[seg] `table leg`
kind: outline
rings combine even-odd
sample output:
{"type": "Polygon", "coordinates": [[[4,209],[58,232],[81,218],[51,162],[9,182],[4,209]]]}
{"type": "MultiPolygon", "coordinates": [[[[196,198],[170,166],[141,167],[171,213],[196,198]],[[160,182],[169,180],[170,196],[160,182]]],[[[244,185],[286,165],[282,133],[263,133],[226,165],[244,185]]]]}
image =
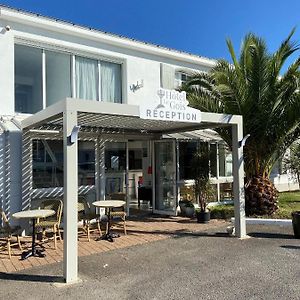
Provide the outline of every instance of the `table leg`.
{"type": "Polygon", "coordinates": [[[108,220],[108,224],[106,233],[102,236],[97,239],[97,241],[100,240],[106,240],[110,242],[114,242],[113,238],[115,238],[119,237],[119,234],[115,234],[111,233],[110,229],[111,225],[111,208],[108,208],[108,214],[107,212],[108,220]]]}
{"type": "Polygon", "coordinates": [[[35,236],[35,229],[36,219],[32,219],[32,224],[33,228],[32,233],[32,243],[31,250],[23,252],[21,256],[21,260],[24,260],[32,256],[37,257],[45,257],[45,254],[42,252],[45,250],[42,250],[36,249],[35,236]]]}

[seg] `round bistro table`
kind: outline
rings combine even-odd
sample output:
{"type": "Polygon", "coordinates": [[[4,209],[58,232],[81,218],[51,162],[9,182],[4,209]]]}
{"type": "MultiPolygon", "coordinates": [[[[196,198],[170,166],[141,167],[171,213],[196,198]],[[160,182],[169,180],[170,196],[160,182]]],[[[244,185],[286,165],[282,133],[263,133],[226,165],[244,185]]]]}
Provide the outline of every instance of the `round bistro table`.
{"type": "Polygon", "coordinates": [[[109,240],[107,241],[111,242],[115,241],[112,239],[119,236],[120,235],[111,233],[110,229],[111,225],[111,209],[114,208],[118,208],[123,207],[126,203],[125,201],[119,200],[99,200],[101,201],[96,201],[92,203],[94,206],[107,209],[108,223],[107,230],[105,234],[97,239],[98,240],[109,240]]]}
{"type": "Polygon", "coordinates": [[[43,218],[54,215],[55,211],[54,210],[44,209],[34,209],[36,210],[31,210],[21,211],[13,214],[12,217],[16,218],[17,219],[31,219],[32,223],[32,229],[33,227],[32,234],[32,245],[31,250],[28,251],[24,251],[21,256],[21,260],[24,260],[32,256],[37,257],[45,257],[45,255],[42,250],[40,250],[36,249],[35,238],[35,230],[36,220],[39,218],[43,218]]]}

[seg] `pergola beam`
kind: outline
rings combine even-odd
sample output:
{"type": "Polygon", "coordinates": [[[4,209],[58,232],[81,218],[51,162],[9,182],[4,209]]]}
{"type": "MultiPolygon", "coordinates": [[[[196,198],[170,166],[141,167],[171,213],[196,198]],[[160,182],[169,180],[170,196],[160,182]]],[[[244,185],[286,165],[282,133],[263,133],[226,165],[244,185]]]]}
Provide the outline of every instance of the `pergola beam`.
{"type": "MultiPolygon", "coordinates": [[[[69,138],[75,125],[79,125],[77,116],[81,113],[88,113],[101,116],[106,115],[125,117],[122,129],[126,130],[126,120],[131,118],[135,119],[139,119],[139,106],[134,105],[122,104],[106,103],[94,101],[87,101],[72,99],[68,98],[49,107],[22,121],[22,127],[25,132],[32,128],[36,128],[42,125],[62,125],[63,133],[64,161],[64,279],[69,283],[78,280],[77,219],[78,177],[78,140],[71,144],[69,138]]],[[[243,137],[243,125],[241,116],[209,113],[201,112],[201,123],[197,124],[193,123],[186,124],[182,122],[178,122],[173,128],[162,128],[160,135],[174,130],[179,132],[191,128],[195,129],[228,126],[232,126],[234,191],[235,219],[236,236],[241,238],[246,236],[245,213],[244,184],[243,149],[239,147],[239,142],[243,137]]],[[[101,172],[104,168],[103,161],[101,166],[98,161],[97,170],[97,196],[103,196],[104,176],[101,172]]],[[[104,144],[102,138],[98,135],[97,142],[97,160],[104,152],[104,144]]],[[[27,193],[26,182],[23,178],[23,194],[27,193]]],[[[31,150],[24,145],[23,149],[30,157],[31,150]]],[[[26,161],[23,167],[30,168],[26,161]]],[[[142,119],[140,124],[144,124],[142,119]]]]}

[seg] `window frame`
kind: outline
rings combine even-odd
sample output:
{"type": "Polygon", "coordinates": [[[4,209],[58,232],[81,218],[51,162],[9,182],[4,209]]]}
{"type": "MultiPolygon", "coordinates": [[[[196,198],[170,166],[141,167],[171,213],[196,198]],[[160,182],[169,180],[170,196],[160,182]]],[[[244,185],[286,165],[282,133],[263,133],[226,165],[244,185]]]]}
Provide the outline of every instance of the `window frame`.
{"type": "MultiPolygon", "coordinates": [[[[126,82],[127,76],[127,66],[126,59],[118,57],[109,57],[102,55],[97,54],[93,52],[86,52],[74,47],[75,48],[70,48],[60,47],[56,45],[47,44],[41,43],[35,41],[25,40],[21,38],[15,38],[14,45],[19,45],[42,50],[42,76],[41,80],[42,84],[42,111],[47,107],[46,82],[46,51],[48,51],[66,54],[71,56],[71,98],[76,98],[76,83],[75,64],[76,56],[79,56],[91,59],[97,60],[98,66],[98,99],[93,101],[97,101],[102,102],[101,95],[101,61],[119,64],[121,69],[120,73],[121,77],[121,102],[117,104],[122,104],[127,103],[127,86],[126,82]]],[[[21,115],[31,115],[33,114],[20,112],[14,112],[21,115]]]]}

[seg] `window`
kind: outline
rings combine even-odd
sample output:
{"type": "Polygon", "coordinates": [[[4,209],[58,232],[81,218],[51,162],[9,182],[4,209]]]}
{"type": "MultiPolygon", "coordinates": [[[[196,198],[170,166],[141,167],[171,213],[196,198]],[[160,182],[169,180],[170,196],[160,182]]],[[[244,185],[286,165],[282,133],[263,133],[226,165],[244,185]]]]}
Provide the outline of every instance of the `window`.
{"type": "Polygon", "coordinates": [[[106,142],[105,147],[105,168],[107,172],[122,172],[127,169],[126,168],[126,144],[123,142],[106,142]]]}
{"type": "Polygon", "coordinates": [[[102,62],[100,63],[101,75],[101,100],[107,102],[121,103],[121,66],[118,64],[106,62],[102,62]]]}
{"type": "Polygon", "coordinates": [[[59,101],[71,96],[71,56],[67,54],[59,53],[55,52],[45,51],[46,59],[46,105],[49,106],[59,101]]]}
{"type": "Polygon", "coordinates": [[[99,100],[98,93],[98,64],[97,60],[90,59],[76,56],[75,68],[76,80],[76,97],[81,99],[90,100],[99,100]]]}
{"type": "Polygon", "coordinates": [[[95,146],[94,142],[80,141],[79,140],[78,147],[78,186],[87,185],[94,185],[95,183],[95,146]]]}
{"type": "Polygon", "coordinates": [[[179,142],[179,165],[180,163],[179,170],[179,177],[184,180],[193,179],[192,169],[192,165],[193,157],[197,150],[197,146],[198,142],[194,141],[196,142],[179,142]]]}
{"type": "Polygon", "coordinates": [[[210,176],[213,177],[217,177],[217,144],[210,144],[210,176]]]}
{"type": "Polygon", "coordinates": [[[232,176],[232,154],[227,148],[224,144],[219,144],[219,176],[223,177],[232,176]]]}
{"type": "Polygon", "coordinates": [[[182,86],[182,84],[191,79],[191,76],[183,72],[175,72],[175,88],[178,88],[182,86]]]}
{"type": "Polygon", "coordinates": [[[23,46],[19,45],[15,45],[15,111],[22,113],[35,113],[43,108],[42,87],[42,50],[30,47],[23,46]]]}
{"type": "Polygon", "coordinates": [[[42,188],[59,187],[63,186],[63,142],[60,140],[55,141],[37,140],[33,140],[33,162],[32,166],[33,170],[33,188],[42,188]]]}
{"type": "Polygon", "coordinates": [[[120,64],[87,58],[65,53],[55,52],[22,45],[15,45],[15,111],[21,113],[29,113],[33,114],[55,103],[68,97],[74,97],[87,100],[93,100],[118,103],[122,103],[122,72],[120,64]],[[71,76],[73,70],[75,77],[71,76]]]}
{"type": "MultiPolygon", "coordinates": [[[[45,188],[62,187],[64,178],[63,167],[63,140],[33,140],[33,188],[45,188]]],[[[95,185],[95,147],[93,142],[78,141],[78,185],[95,185]]]]}
{"type": "Polygon", "coordinates": [[[76,80],[76,97],[81,99],[92,100],[100,100],[105,102],[122,103],[121,86],[121,65],[119,64],[95,60],[76,56],[75,68],[76,80]],[[101,94],[99,96],[99,89],[101,90],[101,94]]]}
{"type": "MultiPolygon", "coordinates": [[[[193,165],[193,158],[195,154],[199,148],[200,144],[205,143],[200,141],[190,141],[188,142],[179,142],[179,175],[180,179],[184,180],[193,179],[193,173],[192,175],[193,165]]],[[[224,144],[218,144],[219,150],[219,176],[224,177],[232,176],[232,155],[230,151],[226,147],[224,144]]],[[[209,167],[210,177],[217,177],[217,144],[210,143],[209,146],[209,161],[206,163],[209,163],[209,167]]]]}

